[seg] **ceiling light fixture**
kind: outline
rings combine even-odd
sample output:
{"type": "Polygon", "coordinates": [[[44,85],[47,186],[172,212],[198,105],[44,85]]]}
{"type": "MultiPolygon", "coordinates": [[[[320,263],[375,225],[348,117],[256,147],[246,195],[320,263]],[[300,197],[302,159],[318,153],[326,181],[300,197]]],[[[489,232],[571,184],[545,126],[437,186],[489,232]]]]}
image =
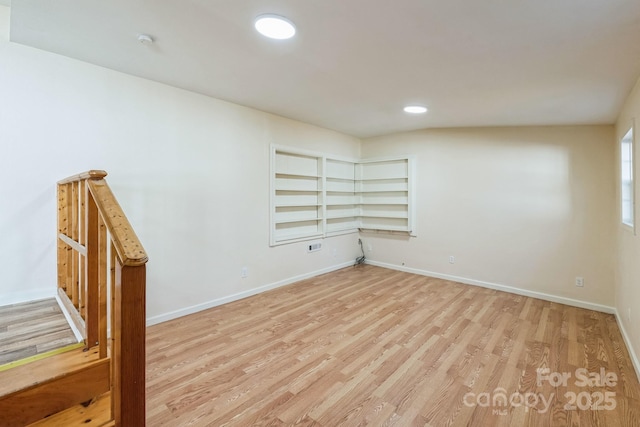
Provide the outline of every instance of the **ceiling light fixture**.
{"type": "Polygon", "coordinates": [[[139,34],[137,39],[138,39],[139,42],[143,44],[152,44],[153,42],[153,38],[150,36],[146,34],[139,34]]]}
{"type": "Polygon", "coordinates": [[[408,106],[404,107],[404,111],[408,113],[415,114],[420,114],[425,113],[428,111],[426,107],[417,105],[410,105],[412,106],[408,106]]]}
{"type": "Polygon", "coordinates": [[[257,17],[254,23],[256,30],[265,36],[274,39],[282,40],[291,38],[295,35],[296,29],[293,23],[287,19],[281,16],[270,14],[265,14],[257,17]]]}

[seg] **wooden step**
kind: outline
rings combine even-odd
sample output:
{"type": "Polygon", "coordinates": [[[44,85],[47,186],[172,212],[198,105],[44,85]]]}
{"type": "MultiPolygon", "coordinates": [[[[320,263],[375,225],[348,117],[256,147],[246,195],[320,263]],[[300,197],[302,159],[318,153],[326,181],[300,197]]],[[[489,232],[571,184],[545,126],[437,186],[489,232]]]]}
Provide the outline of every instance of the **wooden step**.
{"type": "Polygon", "coordinates": [[[0,425],[4,427],[24,426],[65,410],[81,403],[86,402],[109,391],[110,387],[110,359],[99,359],[97,348],[86,352],[81,349],[74,350],[0,372],[0,425]]]}
{"type": "Polygon", "coordinates": [[[80,404],[29,425],[28,427],[58,427],[62,426],[69,427],[81,426],[98,427],[111,427],[115,426],[115,421],[111,420],[111,393],[107,392],[92,400],[88,403],[80,404]]]}

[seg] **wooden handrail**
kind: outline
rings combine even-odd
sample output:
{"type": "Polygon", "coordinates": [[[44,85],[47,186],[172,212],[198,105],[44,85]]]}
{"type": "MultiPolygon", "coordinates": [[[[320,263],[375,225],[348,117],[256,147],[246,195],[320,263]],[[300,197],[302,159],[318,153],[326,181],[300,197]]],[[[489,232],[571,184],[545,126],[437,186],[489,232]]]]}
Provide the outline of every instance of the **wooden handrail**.
{"type": "Polygon", "coordinates": [[[59,293],[66,306],[76,310],[78,314],[72,315],[83,334],[87,349],[97,347],[100,359],[110,358],[112,416],[116,426],[145,426],[145,362],[146,270],[147,254],[104,178],[108,174],[101,170],[90,170],[58,181],[58,281],[59,293]],[[110,324],[111,340],[106,339],[108,324],[110,324]],[[110,286],[110,301],[107,301],[107,286],[110,286]],[[110,310],[111,318],[106,318],[110,310]]]}
{"type": "Polygon", "coordinates": [[[68,177],[57,182],[58,185],[66,184],[70,183],[77,182],[89,179],[91,180],[102,179],[107,176],[107,172],[103,170],[91,170],[84,172],[68,177]]]}
{"type": "MultiPolygon", "coordinates": [[[[114,195],[106,182],[103,178],[107,176],[107,172],[102,170],[89,170],[89,171],[77,174],[58,181],[58,185],[74,183],[87,180],[88,186],[92,194],[109,232],[112,237],[115,248],[122,264],[128,266],[136,266],[145,264],[148,260],[148,256],[114,195]]],[[[65,236],[70,240],[70,236],[65,236]]]]}
{"type": "Polygon", "coordinates": [[[92,181],[88,181],[88,186],[93,196],[99,211],[111,236],[116,250],[122,264],[126,266],[137,266],[145,264],[149,259],[144,249],[132,227],[106,182],[104,180],[92,181]]]}

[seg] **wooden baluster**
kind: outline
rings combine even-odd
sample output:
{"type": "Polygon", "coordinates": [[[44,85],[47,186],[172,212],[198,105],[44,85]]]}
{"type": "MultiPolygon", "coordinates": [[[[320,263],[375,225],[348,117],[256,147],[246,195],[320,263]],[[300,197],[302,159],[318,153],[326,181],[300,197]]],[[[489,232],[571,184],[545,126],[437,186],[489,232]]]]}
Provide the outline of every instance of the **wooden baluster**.
{"type": "MultiPolygon", "coordinates": [[[[73,270],[74,266],[73,259],[74,255],[73,250],[69,245],[65,245],[66,251],[66,277],[65,279],[67,287],[67,294],[73,304],[73,297],[75,293],[73,278],[73,270]]],[[[65,232],[65,235],[71,237],[73,226],[73,185],[71,182],[66,185],[66,191],[67,195],[66,200],[66,216],[67,220],[65,232]]]]}
{"type": "MultiPolygon", "coordinates": [[[[57,221],[58,235],[62,233],[67,234],[67,225],[68,221],[67,210],[67,186],[63,184],[57,184],[57,200],[58,204],[57,209],[57,221]]],[[[66,280],[67,268],[67,246],[63,241],[58,238],[57,241],[57,266],[58,288],[63,289],[67,293],[67,284],[66,280]]]]}
{"type": "Polygon", "coordinates": [[[95,346],[99,341],[99,307],[100,303],[99,276],[99,215],[97,206],[93,197],[86,188],[87,197],[86,198],[86,247],[85,276],[87,285],[86,300],[86,312],[85,323],[87,338],[86,343],[87,349],[95,346]]]}
{"type": "Polygon", "coordinates": [[[107,357],[108,342],[107,339],[107,294],[108,254],[107,250],[108,246],[108,239],[106,227],[100,214],[98,217],[98,275],[99,309],[99,356],[101,359],[107,357]]]}
{"type": "MultiPolygon", "coordinates": [[[[70,229],[71,233],[70,238],[75,241],[78,241],[78,183],[74,181],[71,185],[72,190],[71,205],[71,220],[70,229]]],[[[75,252],[72,252],[72,265],[71,278],[72,294],[71,299],[75,307],[79,310],[79,264],[78,260],[80,255],[75,252]]]]}
{"type": "MultiPolygon", "coordinates": [[[[87,242],[86,229],[87,222],[86,215],[86,204],[85,202],[87,195],[86,179],[78,182],[79,188],[78,196],[79,200],[79,214],[78,218],[79,222],[79,241],[80,245],[86,246],[87,242]]],[[[86,273],[86,261],[87,257],[79,253],[79,310],[81,315],[85,320],[87,317],[87,289],[88,283],[86,273]]]]}
{"type": "Polygon", "coordinates": [[[117,334],[116,325],[116,315],[115,311],[116,303],[116,249],[111,239],[109,252],[110,296],[110,325],[111,337],[110,341],[111,345],[111,382],[112,386],[111,403],[111,409],[112,419],[116,420],[116,412],[119,412],[120,406],[120,377],[117,373],[116,361],[119,357],[120,351],[119,346],[119,342],[116,338],[117,334]]]}

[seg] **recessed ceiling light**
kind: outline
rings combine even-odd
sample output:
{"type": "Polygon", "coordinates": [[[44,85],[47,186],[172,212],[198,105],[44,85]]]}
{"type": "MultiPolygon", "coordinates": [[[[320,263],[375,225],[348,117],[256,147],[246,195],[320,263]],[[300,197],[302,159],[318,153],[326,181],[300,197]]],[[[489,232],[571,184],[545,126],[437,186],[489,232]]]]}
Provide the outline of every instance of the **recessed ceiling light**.
{"type": "Polygon", "coordinates": [[[152,44],[153,42],[153,38],[150,36],[146,34],[139,34],[138,37],[138,41],[143,44],[152,44]]]}
{"type": "Polygon", "coordinates": [[[254,24],[257,31],[267,37],[280,40],[288,39],[294,36],[296,32],[296,29],[293,23],[287,19],[281,16],[270,14],[265,14],[257,17],[254,24]]]}
{"type": "Polygon", "coordinates": [[[423,106],[413,105],[409,106],[404,107],[404,111],[408,113],[417,114],[425,113],[427,112],[427,108],[423,106]]]}

